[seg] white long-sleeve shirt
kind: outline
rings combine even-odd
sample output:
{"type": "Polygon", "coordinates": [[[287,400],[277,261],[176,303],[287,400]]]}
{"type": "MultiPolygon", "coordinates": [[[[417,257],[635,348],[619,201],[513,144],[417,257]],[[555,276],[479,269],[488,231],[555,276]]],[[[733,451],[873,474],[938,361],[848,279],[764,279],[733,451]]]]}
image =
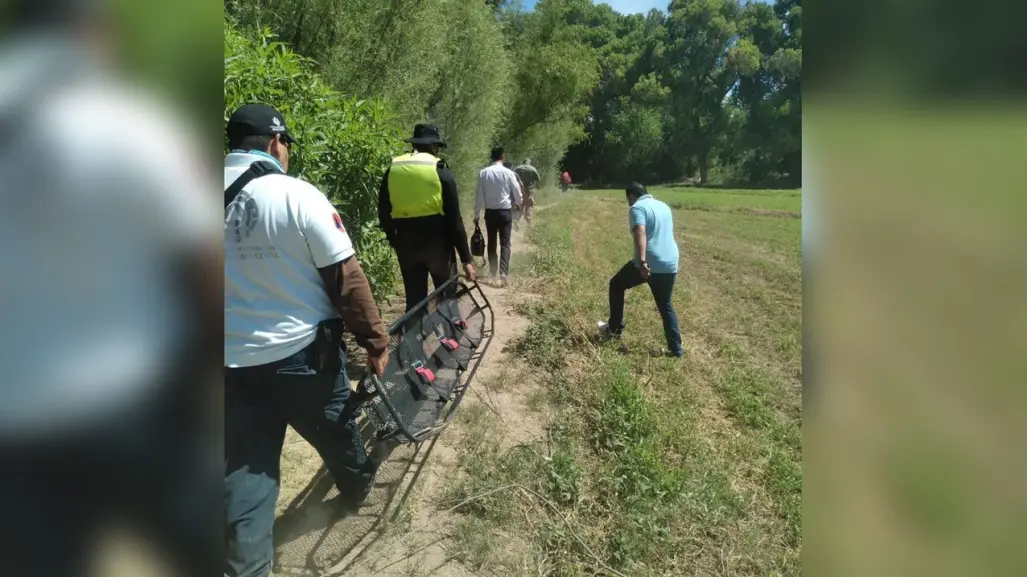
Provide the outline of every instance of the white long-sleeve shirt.
{"type": "Polygon", "coordinates": [[[522,200],[519,180],[515,172],[503,166],[500,161],[480,170],[476,191],[475,210],[474,218],[478,219],[484,209],[511,209],[514,205],[521,206],[522,200]]]}

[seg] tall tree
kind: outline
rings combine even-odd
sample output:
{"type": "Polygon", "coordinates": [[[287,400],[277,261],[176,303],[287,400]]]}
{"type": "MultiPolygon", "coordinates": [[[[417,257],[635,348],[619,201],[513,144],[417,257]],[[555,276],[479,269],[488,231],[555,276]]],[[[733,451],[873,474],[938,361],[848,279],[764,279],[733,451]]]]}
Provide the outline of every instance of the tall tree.
{"type": "Polygon", "coordinates": [[[672,88],[671,113],[675,138],[671,143],[694,158],[700,173],[700,182],[708,183],[709,169],[718,147],[724,145],[730,118],[723,103],[736,84],[740,67],[752,65],[752,44],[739,43],[738,24],[741,7],[737,0],[674,0],[670,5],[670,14],[668,20],[668,46],[664,56],[663,81],[672,88]]]}
{"type": "Polygon", "coordinates": [[[587,0],[540,0],[533,13],[526,15],[522,27],[508,29],[516,34],[509,39],[516,65],[514,98],[501,140],[514,154],[531,155],[545,176],[554,177],[557,164],[569,146],[584,137],[584,123],[588,114],[587,98],[599,80],[598,57],[594,48],[585,40],[591,34],[587,16],[596,8],[587,0]]]}

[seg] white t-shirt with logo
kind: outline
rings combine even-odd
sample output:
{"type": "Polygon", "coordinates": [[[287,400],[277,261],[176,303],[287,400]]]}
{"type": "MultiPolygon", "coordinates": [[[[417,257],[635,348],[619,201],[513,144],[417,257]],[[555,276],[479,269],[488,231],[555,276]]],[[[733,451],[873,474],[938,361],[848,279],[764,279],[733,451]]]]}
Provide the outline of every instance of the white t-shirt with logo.
{"type": "MultiPolygon", "coordinates": [[[[324,194],[311,184],[283,174],[269,174],[248,183],[225,211],[224,227],[225,259],[225,367],[244,367],[268,364],[297,353],[313,342],[318,322],[337,316],[329,299],[318,270],[352,257],[355,251],[338,214],[324,194]]],[[[256,160],[272,160],[270,156],[252,153],[233,152],[225,158],[225,186],[226,190],[256,160]]]]}

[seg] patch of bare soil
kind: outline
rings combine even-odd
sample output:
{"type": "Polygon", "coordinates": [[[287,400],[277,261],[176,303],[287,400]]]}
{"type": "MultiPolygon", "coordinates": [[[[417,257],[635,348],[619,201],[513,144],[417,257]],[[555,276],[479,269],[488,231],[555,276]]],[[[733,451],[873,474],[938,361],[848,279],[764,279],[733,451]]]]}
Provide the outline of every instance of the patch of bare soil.
{"type": "MultiPolygon", "coordinates": [[[[458,516],[450,510],[457,504],[447,502],[447,489],[462,476],[457,462],[462,435],[459,411],[455,420],[440,436],[419,446],[403,445],[393,448],[381,466],[374,489],[361,510],[340,518],[329,501],[338,494],[317,453],[290,428],[282,458],[282,484],[275,530],[276,575],[418,577],[471,577],[475,575],[458,561],[460,553],[452,535],[458,516]]],[[[459,410],[478,404],[486,406],[507,446],[528,442],[544,434],[541,417],[528,406],[528,399],[541,383],[529,377],[528,368],[506,351],[507,345],[524,333],[530,323],[515,313],[517,303],[532,296],[520,294],[516,270],[511,271],[511,284],[504,289],[479,279],[494,312],[494,336],[459,410]]],[[[523,222],[512,236],[512,251],[516,254],[530,249],[524,236],[527,228],[523,222]]],[[[402,310],[395,310],[391,318],[398,317],[402,310]]],[[[478,275],[487,278],[487,268],[478,275]]]]}

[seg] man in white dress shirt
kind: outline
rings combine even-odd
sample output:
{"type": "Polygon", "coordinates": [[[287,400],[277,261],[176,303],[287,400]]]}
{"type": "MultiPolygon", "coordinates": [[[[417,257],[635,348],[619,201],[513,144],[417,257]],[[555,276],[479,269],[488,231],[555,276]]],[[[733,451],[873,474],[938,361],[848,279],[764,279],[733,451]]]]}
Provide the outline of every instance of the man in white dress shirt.
{"type": "Polygon", "coordinates": [[[514,171],[504,166],[505,155],[503,147],[494,147],[491,152],[492,164],[480,171],[477,185],[474,222],[477,226],[484,209],[487,239],[487,249],[491,278],[495,278],[498,269],[501,286],[507,286],[511,248],[512,211],[520,208],[522,200],[520,181],[514,171]],[[497,260],[497,237],[501,246],[500,256],[497,260]]]}

